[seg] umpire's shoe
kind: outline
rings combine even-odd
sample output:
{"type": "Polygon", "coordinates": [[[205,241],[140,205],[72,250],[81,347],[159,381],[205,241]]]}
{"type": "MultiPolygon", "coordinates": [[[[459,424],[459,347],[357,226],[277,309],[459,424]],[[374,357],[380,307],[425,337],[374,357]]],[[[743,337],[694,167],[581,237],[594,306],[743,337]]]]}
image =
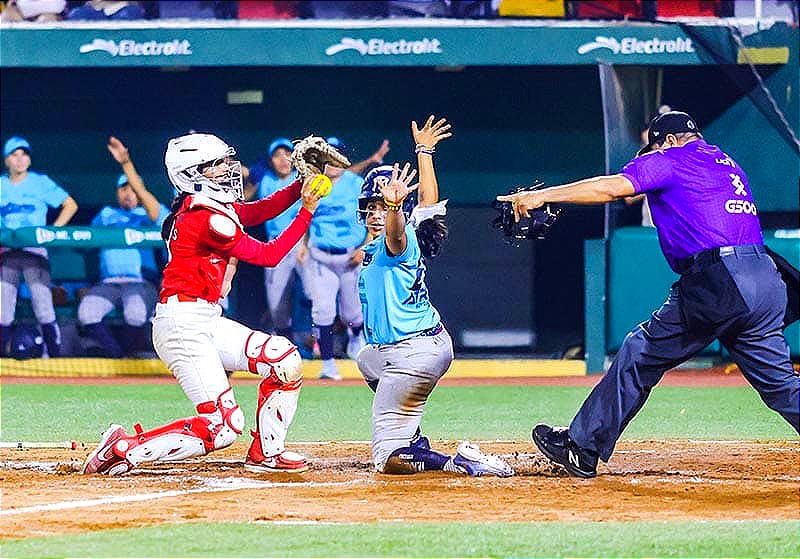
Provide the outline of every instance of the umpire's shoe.
{"type": "Polygon", "coordinates": [[[541,452],[550,460],[565,467],[571,475],[583,478],[594,478],[597,474],[596,470],[598,459],[597,454],[579,447],[569,436],[567,428],[556,428],[543,424],[537,424],[532,431],[532,439],[541,452]]]}

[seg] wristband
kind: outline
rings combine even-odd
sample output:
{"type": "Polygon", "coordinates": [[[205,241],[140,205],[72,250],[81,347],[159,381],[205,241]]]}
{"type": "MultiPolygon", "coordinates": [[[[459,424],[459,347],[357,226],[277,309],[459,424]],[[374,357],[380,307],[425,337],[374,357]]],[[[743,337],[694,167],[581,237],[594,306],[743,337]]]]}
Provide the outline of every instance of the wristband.
{"type": "Polygon", "coordinates": [[[432,156],[433,155],[435,151],[435,147],[429,147],[423,144],[417,144],[415,148],[415,153],[418,154],[423,154],[432,156]]]}
{"type": "Polygon", "coordinates": [[[387,209],[391,211],[398,211],[400,210],[402,206],[402,202],[398,203],[392,203],[384,199],[384,203],[387,209]]]}

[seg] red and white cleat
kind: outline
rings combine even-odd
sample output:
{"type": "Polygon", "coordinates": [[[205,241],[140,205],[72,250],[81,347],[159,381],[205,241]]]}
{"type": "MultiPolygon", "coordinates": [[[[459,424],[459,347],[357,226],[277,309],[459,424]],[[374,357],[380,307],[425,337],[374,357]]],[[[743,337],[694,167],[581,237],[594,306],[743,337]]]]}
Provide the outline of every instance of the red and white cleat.
{"type": "Polygon", "coordinates": [[[128,435],[122,426],[113,423],[104,433],[99,444],[86,460],[83,469],[83,474],[92,474],[96,473],[108,475],[118,475],[126,473],[132,469],[133,465],[125,459],[125,453],[128,449],[128,435]]]}
{"type": "Polygon", "coordinates": [[[291,451],[285,450],[276,455],[269,457],[264,456],[260,442],[259,434],[256,432],[250,432],[255,437],[250,447],[245,461],[244,468],[248,471],[256,473],[270,472],[271,473],[299,473],[307,471],[309,467],[304,456],[291,451]]]}

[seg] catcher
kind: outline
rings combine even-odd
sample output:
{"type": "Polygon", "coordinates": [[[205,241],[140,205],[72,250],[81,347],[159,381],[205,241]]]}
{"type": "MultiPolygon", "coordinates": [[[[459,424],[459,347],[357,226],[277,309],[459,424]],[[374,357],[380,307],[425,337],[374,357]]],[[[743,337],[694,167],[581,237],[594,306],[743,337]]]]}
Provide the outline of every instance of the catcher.
{"type": "Polygon", "coordinates": [[[246,370],[264,377],[258,388],[256,429],[244,463],[248,472],[302,472],[308,468],[305,457],[285,449],[286,434],[295,414],[302,378],[301,359],[296,347],[285,338],[254,331],[221,315],[220,300],[228,293],[238,260],[266,267],[275,266],[304,235],[323,194],[314,184],[324,163],[345,164],[347,160],[315,141],[308,163],[297,149],[293,159],[305,169],[303,177],[265,199],[247,203],[240,202],[243,196],[241,163],[233,158],[235,150],[213,134],[191,134],[170,140],[164,157],[169,178],[179,193],[161,230],[170,254],[153,322],[153,345],[193,404],[198,414],[146,431],[137,423],[134,434],[127,434],[121,425],[111,425],[86,461],[82,472],[119,475],[145,462],[182,460],[203,455],[231,445],[244,430],[245,418],[235,400],[226,371],[246,370]],[[278,215],[300,198],[303,205],[290,225],[276,239],[264,244],[244,233],[244,227],[259,224],[278,215]]]}
{"type": "Polygon", "coordinates": [[[671,111],[655,116],[648,128],[648,142],[638,156],[624,166],[620,174],[590,178],[560,186],[496,197],[498,201],[511,203],[516,221],[548,203],[598,204],[646,192],[663,253],[672,269],[680,275],[664,304],[648,320],[630,330],[603,379],[595,386],[568,428],[556,428],[543,424],[536,425],[531,434],[536,445],[548,459],[565,467],[571,475],[587,478],[596,476],[598,460],[608,461],[623,430],[644,405],[651,391],[666,371],[688,360],[714,340],[718,338],[765,403],[800,433],[800,377],[794,372],[782,328],[787,320],[787,288],[764,245],[761,227],[747,177],[737,162],[715,145],[705,142],[693,118],[685,112],[671,111]]]}

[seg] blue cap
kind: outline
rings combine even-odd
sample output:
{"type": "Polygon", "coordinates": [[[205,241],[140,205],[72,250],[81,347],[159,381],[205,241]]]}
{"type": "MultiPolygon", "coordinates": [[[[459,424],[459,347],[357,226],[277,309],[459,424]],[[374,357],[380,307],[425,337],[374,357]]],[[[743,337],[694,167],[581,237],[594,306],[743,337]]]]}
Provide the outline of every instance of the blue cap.
{"type": "Polygon", "coordinates": [[[326,142],[335,148],[344,155],[347,155],[348,149],[347,145],[339,138],[334,136],[326,138],[326,142]]]}
{"type": "Polygon", "coordinates": [[[118,177],[117,182],[117,188],[120,188],[129,183],[129,181],[126,175],[126,174],[123,173],[118,177]]]}
{"type": "Polygon", "coordinates": [[[31,147],[28,141],[21,137],[13,136],[7,140],[4,146],[4,157],[7,157],[11,154],[18,149],[24,149],[29,155],[31,151],[31,147]]]}
{"type": "Polygon", "coordinates": [[[294,148],[293,144],[288,138],[282,137],[274,140],[269,146],[267,152],[268,156],[271,157],[276,149],[283,147],[292,152],[294,148]]]}

